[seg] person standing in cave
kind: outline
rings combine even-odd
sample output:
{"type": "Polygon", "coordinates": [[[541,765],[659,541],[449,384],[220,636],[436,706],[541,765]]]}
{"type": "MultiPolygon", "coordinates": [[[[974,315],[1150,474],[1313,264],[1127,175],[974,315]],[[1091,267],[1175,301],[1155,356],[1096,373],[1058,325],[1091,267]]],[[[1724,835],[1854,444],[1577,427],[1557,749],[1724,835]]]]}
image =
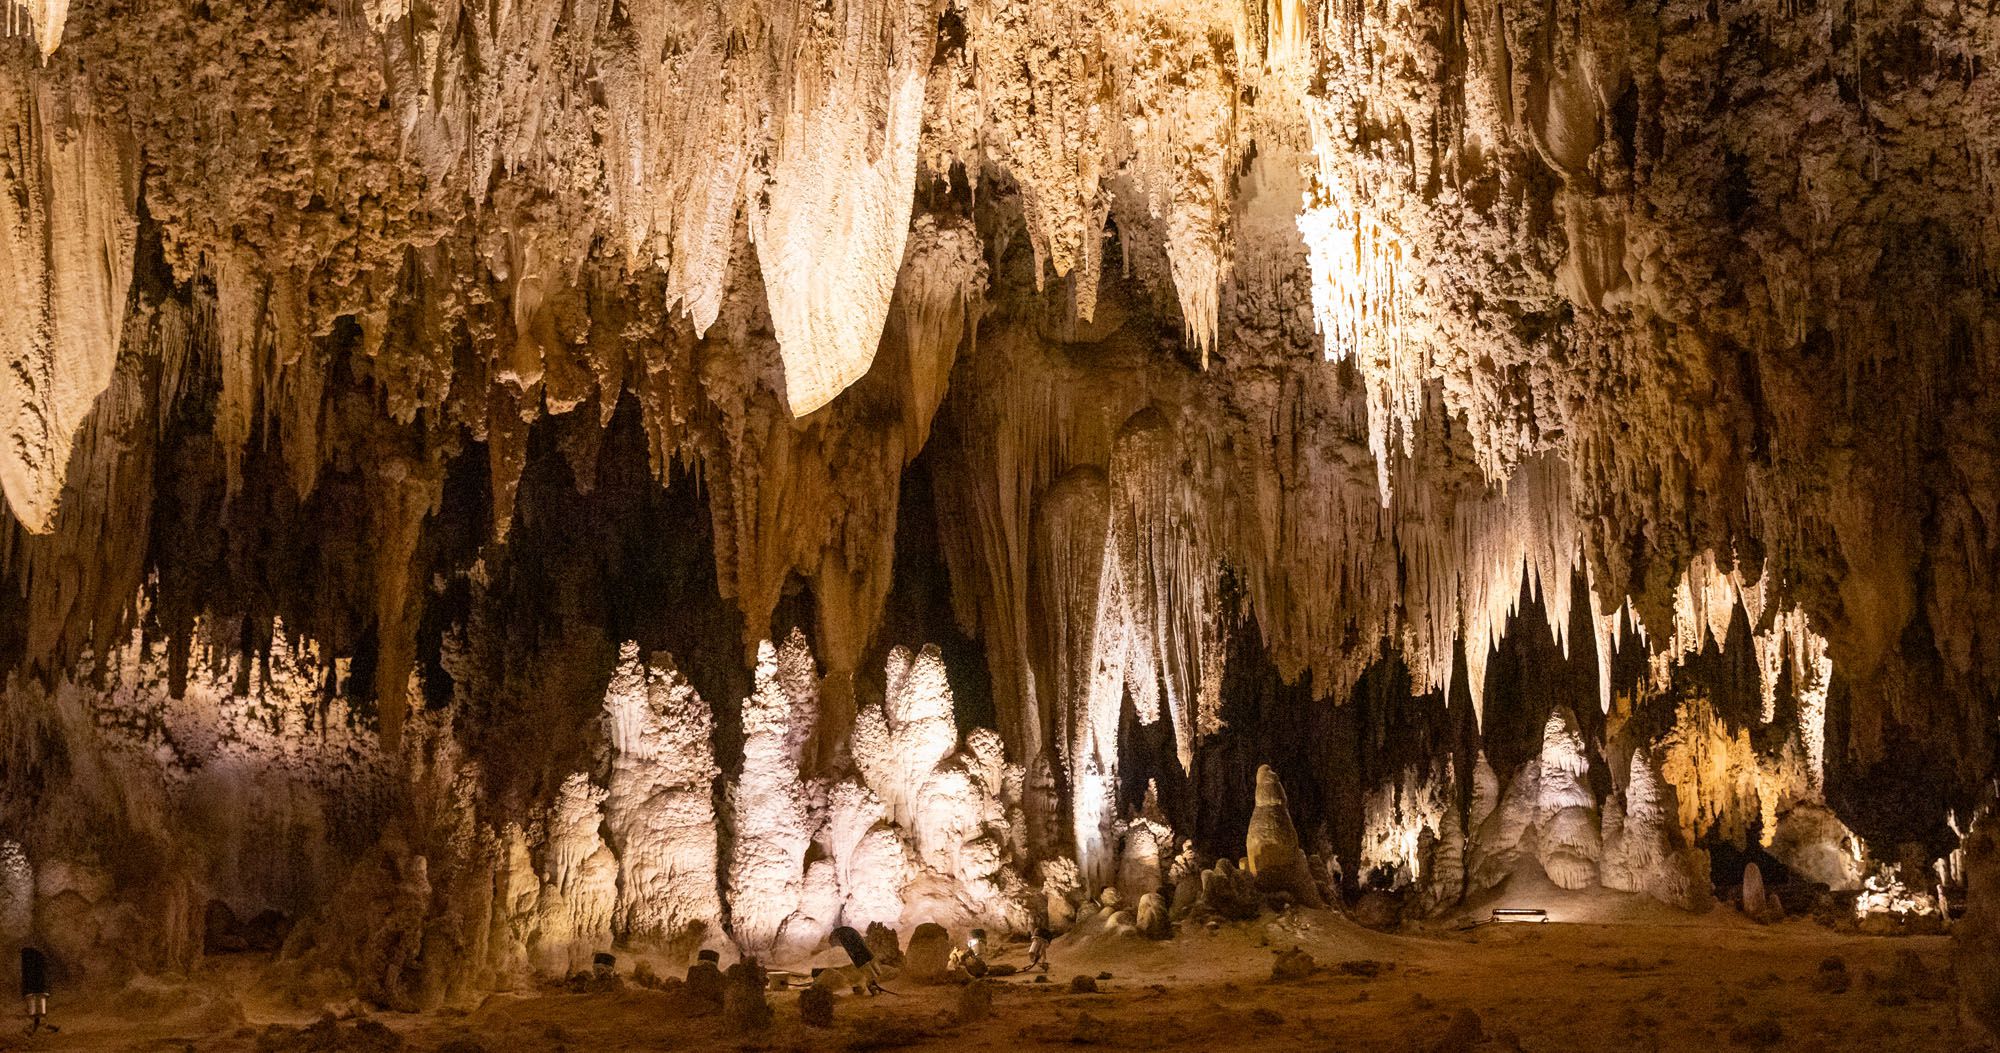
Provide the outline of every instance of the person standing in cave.
{"type": "MultiPolygon", "coordinates": [[[[25,1033],[33,1035],[44,1027],[49,991],[47,959],[37,947],[23,946],[20,957],[21,971],[21,989],[29,1022],[25,1033]]],[[[60,1030],[52,1025],[46,1025],[51,1032],[60,1030]]]]}
{"type": "Polygon", "coordinates": [[[1028,947],[1028,968],[1038,968],[1042,973],[1047,973],[1051,966],[1048,956],[1051,934],[1047,928],[1036,928],[1028,947]]]}
{"type": "Polygon", "coordinates": [[[861,934],[851,926],[840,926],[831,931],[831,939],[843,949],[856,969],[864,979],[868,993],[874,995],[882,993],[883,989],[879,983],[879,972],[872,953],[861,934]]]}

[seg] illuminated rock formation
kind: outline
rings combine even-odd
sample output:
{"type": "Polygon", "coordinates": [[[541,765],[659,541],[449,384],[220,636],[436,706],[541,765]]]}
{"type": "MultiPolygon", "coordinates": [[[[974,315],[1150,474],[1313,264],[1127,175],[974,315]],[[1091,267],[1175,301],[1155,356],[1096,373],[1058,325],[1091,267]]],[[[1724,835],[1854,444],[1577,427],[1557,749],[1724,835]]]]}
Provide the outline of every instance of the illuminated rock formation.
{"type": "Polygon", "coordinates": [[[680,952],[719,940],[723,926],[717,874],[718,849],[712,784],[719,773],[712,756],[713,720],[709,706],[663,654],[642,665],[636,644],[623,646],[619,663],[606,694],[604,724],[612,755],[602,808],[609,846],[618,859],[619,871],[615,932],[628,943],[658,943],[680,952]]]}
{"type": "Polygon", "coordinates": [[[632,0],[604,6],[368,0],[352,9],[24,3],[0,22],[0,845],[8,845],[0,924],[38,934],[140,905],[150,924],[78,955],[150,969],[186,966],[208,906],[297,917],[305,954],[399,1006],[567,969],[608,941],[669,958],[705,945],[802,958],[836,925],[1066,927],[1084,902],[1186,885],[1257,910],[1231,860],[1249,829],[1251,870],[1309,901],[1308,857],[1341,861],[1348,895],[1383,873],[1422,914],[1447,914],[1532,866],[1566,889],[1611,888],[1701,908],[1716,858],[1852,892],[1906,852],[1938,856],[1994,778],[2000,655],[2000,286],[2000,85],[1989,17],[1894,3],[1831,20],[1767,0],[1707,12],[1597,3],[1538,8],[1155,0],[632,0]],[[160,856],[143,880],[103,862],[127,841],[160,856]]]}

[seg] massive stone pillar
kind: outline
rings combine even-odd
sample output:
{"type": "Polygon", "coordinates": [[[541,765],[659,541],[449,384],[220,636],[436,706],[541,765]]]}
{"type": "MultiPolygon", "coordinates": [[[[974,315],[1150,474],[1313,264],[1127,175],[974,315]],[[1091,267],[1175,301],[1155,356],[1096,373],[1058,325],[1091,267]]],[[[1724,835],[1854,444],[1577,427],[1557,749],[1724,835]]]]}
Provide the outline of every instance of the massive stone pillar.
{"type": "Polygon", "coordinates": [[[1967,1030],[1990,1043],[2000,1043],[2000,812],[1990,811],[1976,823],[1962,845],[1967,886],[1967,910],[1954,929],[1954,969],[1957,977],[1960,1019],[1967,1030]]]}

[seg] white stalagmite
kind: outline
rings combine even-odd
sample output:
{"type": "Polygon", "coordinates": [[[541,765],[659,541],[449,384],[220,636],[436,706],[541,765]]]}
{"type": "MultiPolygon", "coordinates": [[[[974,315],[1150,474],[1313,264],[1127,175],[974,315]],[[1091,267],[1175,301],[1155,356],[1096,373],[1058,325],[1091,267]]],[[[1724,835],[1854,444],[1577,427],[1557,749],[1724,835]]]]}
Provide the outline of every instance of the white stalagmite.
{"type": "Polygon", "coordinates": [[[1621,802],[1617,797],[1607,804],[1603,825],[1604,855],[1600,881],[1607,888],[1644,893],[1671,905],[1691,907],[1695,886],[1682,855],[1673,846],[1673,817],[1668,814],[1660,778],[1646,750],[1634,749],[1621,802]]]}
{"type": "Polygon", "coordinates": [[[1566,889],[1583,889],[1596,885],[1602,852],[1598,809],[1588,783],[1588,752],[1573,717],[1566,707],[1558,707],[1546,723],[1539,767],[1535,813],[1539,861],[1550,879],[1566,889]]]}
{"type": "Polygon", "coordinates": [[[610,946],[613,937],[612,922],[618,896],[619,862],[600,834],[606,790],[591,783],[587,775],[577,772],[564,781],[545,819],[547,839],[543,847],[542,884],[529,951],[537,969],[560,976],[588,966],[593,954],[610,946]]]}
{"type": "Polygon", "coordinates": [[[850,779],[834,786],[829,793],[826,825],[818,837],[827,850],[842,903],[838,922],[865,931],[872,922],[898,928],[904,913],[903,891],[911,880],[914,863],[909,847],[885,813],[881,799],[867,787],[850,779]]]}
{"type": "MultiPolygon", "coordinates": [[[[80,93],[66,94],[13,61],[0,62],[0,297],[6,304],[0,311],[0,488],[15,516],[31,533],[51,530],[78,429],[110,382],[121,339],[135,251],[138,172],[128,146],[80,93]]],[[[28,11],[47,55],[60,35],[65,3],[35,2],[28,11]]]]}
{"type": "Polygon", "coordinates": [[[853,754],[867,789],[887,803],[876,807],[883,824],[864,827],[868,811],[857,802],[852,816],[842,817],[841,807],[861,795],[836,788],[832,822],[846,827],[832,839],[832,854],[843,876],[845,922],[861,929],[871,920],[910,929],[928,920],[960,927],[985,924],[1007,931],[1025,926],[1024,889],[1011,868],[1013,834],[1021,776],[1019,767],[1007,764],[998,735],[987,728],[976,731],[961,748],[953,715],[953,700],[940,651],[932,644],[914,656],[904,647],[893,648],[887,660],[884,703],[864,708],[857,717],[853,754]]]}
{"type": "Polygon", "coordinates": [[[729,795],[734,834],[728,877],[732,932],[744,953],[767,956],[776,949],[782,928],[801,902],[805,887],[806,854],[812,839],[807,794],[799,773],[802,751],[817,713],[817,683],[811,654],[802,635],[795,629],[779,650],[766,641],[759,646],[753,695],[744,701],[741,715],[744,740],[743,768],[729,795]]]}
{"type": "Polygon", "coordinates": [[[607,690],[603,720],[611,748],[610,774],[603,808],[605,829],[619,864],[619,896],[615,921],[618,934],[626,942],[653,942],[687,955],[723,935],[713,783],[718,771],[712,752],[713,717],[709,706],[663,654],[642,664],[637,645],[629,642],[621,649],[620,663],[607,690]]]}
{"type": "Polygon", "coordinates": [[[922,0],[839,0],[830,4],[790,3],[790,18],[776,22],[777,45],[796,57],[773,117],[777,127],[766,181],[749,195],[750,224],[784,366],[787,399],[795,417],[821,408],[867,372],[881,339],[909,231],[935,4],[922,0]]]}
{"type": "Polygon", "coordinates": [[[867,784],[883,801],[889,820],[906,829],[914,828],[919,812],[930,804],[921,797],[935,769],[957,749],[958,735],[952,712],[953,701],[941,652],[933,644],[914,655],[905,647],[893,648],[887,659],[884,704],[865,708],[857,716],[852,745],[855,762],[867,784]]]}

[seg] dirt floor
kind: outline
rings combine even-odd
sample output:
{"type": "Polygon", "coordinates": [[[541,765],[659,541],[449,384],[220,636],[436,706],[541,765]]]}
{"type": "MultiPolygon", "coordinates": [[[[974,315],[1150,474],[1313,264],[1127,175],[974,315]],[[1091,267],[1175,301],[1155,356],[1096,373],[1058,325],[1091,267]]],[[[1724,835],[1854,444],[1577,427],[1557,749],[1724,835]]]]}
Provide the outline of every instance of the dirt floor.
{"type": "MultiPolygon", "coordinates": [[[[259,1008],[253,960],[221,960],[184,988],[150,987],[100,997],[104,1011],[87,1012],[60,995],[53,1006],[62,1034],[0,1039],[0,1050],[293,1051],[405,1049],[411,1053],[668,1050],[1013,1050],[1079,1046],[1132,1050],[1495,1051],[1694,1050],[1963,1050],[1950,1005],[1949,940],[1844,935],[1803,920],[1761,927],[1726,909],[1691,916],[1618,895],[1551,895],[1530,889],[1508,897],[1517,906],[1538,898],[1556,921],[1394,934],[1374,932],[1331,913],[1298,912],[1210,929],[1198,926],[1163,944],[1130,937],[1064,938],[1055,945],[1055,967],[1044,983],[1022,975],[993,981],[990,1016],[959,1021],[960,989],[889,983],[894,995],[838,998],[832,1030],[803,1027],[796,992],[773,993],[774,1024],[755,1035],[728,1034],[723,1018],[681,993],[630,986],[613,993],[571,994],[558,989],[492,996],[477,1006],[419,1015],[384,1014],[300,1033],[312,1014],[259,1008]],[[1317,969],[1299,980],[1273,981],[1273,964],[1294,946],[1313,957],[1317,969]],[[1076,976],[1092,977],[1098,993],[1071,993],[1076,976]]],[[[1009,943],[992,957],[1020,963],[1024,947],[1009,943]]]]}

